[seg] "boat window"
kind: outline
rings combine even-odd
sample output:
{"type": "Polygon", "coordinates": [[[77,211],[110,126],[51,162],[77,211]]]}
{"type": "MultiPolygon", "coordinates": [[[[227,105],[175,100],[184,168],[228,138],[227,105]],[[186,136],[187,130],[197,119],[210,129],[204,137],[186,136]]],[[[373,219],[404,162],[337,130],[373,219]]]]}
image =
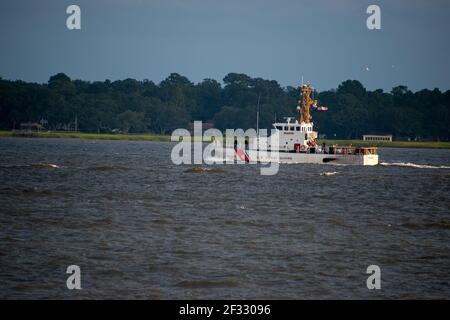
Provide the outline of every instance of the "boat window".
{"type": "Polygon", "coordinates": [[[276,129],[281,131],[282,130],[282,126],[276,126],[276,129]]]}
{"type": "Polygon", "coordinates": [[[297,126],[296,129],[296,131],[300,131],[300,127],[297,126]]]}
{"type": "Polygon", "coordinates": [[[290,131],[294,131],[294,127],[292,126],[288,127],[290,128],[290,131]]]}
{"type": "Polygon", "coordinates": [[[285,126],[284,129],[286,131],[288,131],[288,126],[285,126]]]}

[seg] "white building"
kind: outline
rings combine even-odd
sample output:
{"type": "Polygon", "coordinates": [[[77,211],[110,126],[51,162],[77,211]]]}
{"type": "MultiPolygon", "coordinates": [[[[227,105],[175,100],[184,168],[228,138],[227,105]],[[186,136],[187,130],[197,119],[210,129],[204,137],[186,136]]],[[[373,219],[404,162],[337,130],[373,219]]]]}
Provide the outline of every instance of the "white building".
{"type": "Polygon", "coordinates": [[[363,140],[366,141],[378,141],[376,142],[387,141],[392,142],[392,135],[363,135],[363,140]]]}

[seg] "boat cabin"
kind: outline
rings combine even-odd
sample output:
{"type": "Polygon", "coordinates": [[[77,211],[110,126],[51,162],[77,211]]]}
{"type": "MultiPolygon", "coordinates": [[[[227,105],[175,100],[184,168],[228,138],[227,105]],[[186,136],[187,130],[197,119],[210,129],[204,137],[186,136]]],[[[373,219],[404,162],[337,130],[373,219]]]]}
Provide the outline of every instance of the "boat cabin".
{"type": "MultiPolygon", "coordinates": [[[[292,118],[285,118],[285,122],[279,122],[273,123],[273,129],[275,129],[275,133],[278,137],[278,146],[277,150],[285,152],[307,152],[310,146],[308,143],[317,138],[317,132],[313,131],[313,123],[300,123],[296,120],[292,118]]],[[[262,137],[258,137],[259,149],[264,148],[267,150],[272,150],[273,148],[270,144],[270,138],[262,137]]]]}

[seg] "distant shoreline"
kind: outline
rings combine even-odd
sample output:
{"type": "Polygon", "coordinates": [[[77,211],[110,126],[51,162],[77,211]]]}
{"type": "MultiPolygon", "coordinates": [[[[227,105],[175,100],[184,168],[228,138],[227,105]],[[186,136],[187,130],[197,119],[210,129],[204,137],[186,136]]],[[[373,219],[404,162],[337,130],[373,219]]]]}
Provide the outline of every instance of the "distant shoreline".
{"type": "Polygon", "coordinates": [[[36,138],[56,138],[79,139],[87,139],[110,140],[118,140],[141,141],[170,141],[170,135],[145,134],[122,134],[92,133],[75,132],[53,131],[49,131],[33,132],[26,134],[21,134],[20,132],[8,131],[0,131],[0,138],[7,137],[13,137],[36,138]]]}
{"type": "MultiPolygon", "coordinates": [[[[170,135],[145,134],[117,134],[95,133],[67,132],[56,132],[52,131],[48,132],[33,132],[28,135],[21,135],[13,131],[0,131],[0,138],[15,137],[44,138],[56,138],[79,139],[117,140],[140,141],[151,141],[170,142],[170,135]]],[[[404,141],[382,142],[372,142],[360,140],[340,140],[322,139],[318,142],[321,144],[325,142],[328,145],[336,144],[340,145],[367,146],[402,148],[419,148],[442,149],[450,149],[450,142],[424,141],[404,141]]]]}

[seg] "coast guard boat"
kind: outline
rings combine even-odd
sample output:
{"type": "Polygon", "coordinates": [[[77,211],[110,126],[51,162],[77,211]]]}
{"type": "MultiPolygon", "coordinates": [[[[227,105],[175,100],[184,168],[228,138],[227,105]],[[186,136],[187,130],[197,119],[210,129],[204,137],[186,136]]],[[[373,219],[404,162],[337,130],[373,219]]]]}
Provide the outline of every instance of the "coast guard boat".
{"type": "Polygon", "coordinates": [[[376,147],[362,147],[330,145],[330,146],[323,144],[319,146],[317,141],[318,137],[318,133],[313,130],[314,124],[311,120],[310,107],[317,107],[317,100],[312,99],[311,96],[313,89],[310,85],[302,85],[300,89],[301,94],[297,109],[299,115],[297,119],[289,118],[285,118],[284,122],[279,122],[273,123],[273,132],[271,136],[265,137],[258,135],[245,141],[244,146],[235,140],[234,145],[234,153],[232,150],[222,149],[226,159],[231,156],[240,160],[248,162],[269,162],[276,161],[280,163],[303,163],[326,164],[372,165],[378,165],[378,156],[376,147]]]}

